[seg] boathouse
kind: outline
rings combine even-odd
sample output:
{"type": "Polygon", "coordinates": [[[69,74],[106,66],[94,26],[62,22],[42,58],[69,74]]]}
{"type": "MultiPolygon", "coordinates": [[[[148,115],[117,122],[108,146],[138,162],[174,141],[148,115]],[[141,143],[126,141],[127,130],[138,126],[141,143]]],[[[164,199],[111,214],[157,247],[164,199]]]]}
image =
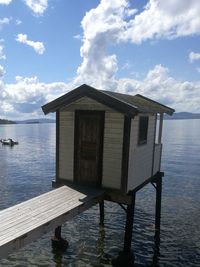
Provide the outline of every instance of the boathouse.
{"type": "Polygon", "coordinates": [[[49,103],[42,107],[45,114],[52,112],[56,112],[56,175],[55,182],[64,184],[73,183],[98,187],[112,190],[122,195],[141,187],[149,181],[160,171],[162,145],[161,140],[162,135],[163,115],[164,113],[172,115],[174,110],[141,95],[128,95],[109,91],[99,90],[84,84],[49,103]],[[159,124],[156,123],[159,115],[159,124]]]}
{"type": "Polygon", "coordinates": [[[99,203],[100,213],[100,225],[104,224],[104,200],[114,201],[120,205],[126,213],[126,219],[123,252],[117,260],[117,266],[132,266],[127,263],[134,263],[134,256],[131,250],[136,192],[149,182],[155,187],[156,193],[155,222],[155,230],[156,252],[159,248],[160,234],[162,179],[164,174],[161,170],[162,135],[163,117],[164,113],[172,115],[175,110],[138,94],[133,96],[109,91],[99,90],[87,85],[83,85],[41,107],[45,114],[56,111],[56,176],[53,185],[57,187],[64,186],[4,210],[0,211],[0,258],[15,250],[20,248],[40,237],[48,231],[55,230],[55,235],[52,240],[52,245],[68,245],[61,236],[61,225],[68,220],[99,203]]]}

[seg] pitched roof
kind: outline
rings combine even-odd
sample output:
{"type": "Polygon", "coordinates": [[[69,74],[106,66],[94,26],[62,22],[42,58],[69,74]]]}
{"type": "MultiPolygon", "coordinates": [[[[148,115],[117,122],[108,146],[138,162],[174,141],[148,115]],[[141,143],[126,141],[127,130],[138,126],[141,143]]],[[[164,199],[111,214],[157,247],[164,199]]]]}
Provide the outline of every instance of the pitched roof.
{"type": "Polygon", "coordinates": [[[175,110],[167,106],[161,104],[157,102],[138,94],[133,96],[131,95],[123,94],[110,91],[99,90],[85,84],[84,84],[79,87],[52,101],[42,106],[42,111],[46,114],[53,112],[85,96],[89,97],[117,111],[125,114],[128,116],[133,117],[139,113],[165,113],[171,116],[175,110]]]}

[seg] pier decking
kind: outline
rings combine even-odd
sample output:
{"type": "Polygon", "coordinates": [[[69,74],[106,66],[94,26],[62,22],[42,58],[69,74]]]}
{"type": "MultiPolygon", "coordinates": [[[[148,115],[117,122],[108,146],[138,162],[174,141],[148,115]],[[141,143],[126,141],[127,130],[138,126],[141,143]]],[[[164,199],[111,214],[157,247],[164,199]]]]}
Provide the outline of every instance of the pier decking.
{"type": "Polygon", "coordinates": [[[1,211],[0,212],[0,258],[5,257],[10,253],[41,237],[44,234],[54,229],[65,222],[99,202],[103,196],[103,190],[97,190],[89,188],[84,188],[84,190],[78,190],[67,186],[63,186],[59,188],[14,206],[1,211]]]}

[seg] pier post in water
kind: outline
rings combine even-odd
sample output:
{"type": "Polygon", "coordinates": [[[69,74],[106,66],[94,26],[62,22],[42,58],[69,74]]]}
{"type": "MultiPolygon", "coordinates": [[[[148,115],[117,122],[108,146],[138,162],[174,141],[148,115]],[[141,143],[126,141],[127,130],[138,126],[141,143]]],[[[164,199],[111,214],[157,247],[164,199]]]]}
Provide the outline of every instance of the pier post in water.
{"type": "Polygon", "coordinates": [[[58,226],[58,228],[57,226],[54,233],[54,237],[51,239],[52,243],[52,247],[55,249],[60,249],[64,250],[67,249],[68,245],[68,241],[62,238],[61,233],[62,226],[58,226]]]}
{"type": "Polygon", "coordinates": [[[126,222],[125,229],[124,244],[124,248],[123,252],[126,254],[130,254],[131,252],[132,233],[133,231],[134,214],[135,208],[135,197],[136,193],[135,192],[131,192],[132,199],[131,204],[128,204],[127,207],[126,222]]]}
{"type": "Polygon", "coordinates": [[[155,216],[155,239],[156,247],[159,248],[160,240],[160,229],[161,213],[161,205],[162,189],[162,175],[159,175],[155,182],[156,184],[156,199],[155,216]]]}
{"type": "Polygon", "coordinates": [[[100,216],[100,226],[104,226],[104,200],[103,200],[99,202],[99,206],[100,216]]]}
{"type": "Polygon", "coordinates": [[[112,260],[112,265],[115,267],[123,267],[125,266],[130,267],[134,266],[134,253],[131,249],[132,238],[133,226],[134,219],[135,203],[136,192],[134,191],[129,194],[130,196],[131,194],[131,203],[127,205],[126,214],[125,237],[124,235],[124,246],[123,251],[119,253],[119,256],[115,259],[112,260]]]}

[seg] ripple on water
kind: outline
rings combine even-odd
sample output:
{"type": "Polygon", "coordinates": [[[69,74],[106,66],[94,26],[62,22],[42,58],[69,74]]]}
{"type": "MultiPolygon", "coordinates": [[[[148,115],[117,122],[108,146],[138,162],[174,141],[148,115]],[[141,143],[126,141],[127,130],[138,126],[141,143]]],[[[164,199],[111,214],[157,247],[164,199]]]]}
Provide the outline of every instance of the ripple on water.
{"type": "MultiPolygon", "coordinates": [[[[160,254],[158,258],[158,265],[156,265],[156,255],[154,255],[154,228],[155,190],[150,184],[137,193],[133,239],[136,266],[183,267],[200,267],[200,178],[200,170],[199,166],[200,158],[200,125],[193,122],[183,122],[166,121],[164,128],[164,140],[162,168],[165,172],[163,183],[161,237],[160,254]]],[[[67,251],[63,253],[52,250],[50,240],[52,232],[37,241],[10,255],[5,259],[0,259],[0,267],[38,267],[42,266],[51,267],[83,267],[87,266],[104,267],[110,267],[112,258],[116,257],[123,248],[125,213],[116,203],[105,202],[105,228],[99,227],[99,214],[98,205],[67,222],[62,229],[63,234],[68,240],[70,245],[67,251]]],[[[51,180],[54,176],[55,170],[55,125],[17,125],[0,127],[0,138],[12,137],[20,142],[19,146],[12,148],[0,146],[0,209],[2,209],[50,190],[51,186],[51,180]]]]}

